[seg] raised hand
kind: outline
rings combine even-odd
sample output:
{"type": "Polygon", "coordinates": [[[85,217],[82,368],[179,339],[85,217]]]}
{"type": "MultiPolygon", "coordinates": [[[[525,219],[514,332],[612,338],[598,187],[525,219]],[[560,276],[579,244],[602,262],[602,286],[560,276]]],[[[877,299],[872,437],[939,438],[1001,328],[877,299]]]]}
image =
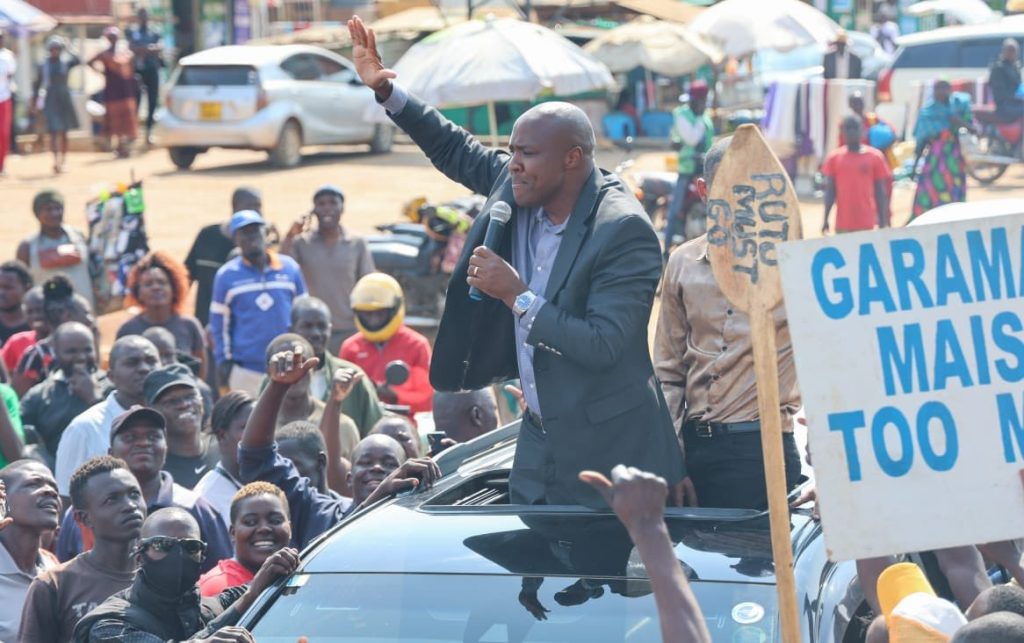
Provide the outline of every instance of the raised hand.
{"type": "Polygon", "coordinates": [[[372,29],[367,27],[357,15],[347,22],[353,45],[352,59],[358,74],[362,81],[383,99],[389,98],[391,89],[391,80],[397,77],[396,73],[384,67],[376,45],[376,38],[372,29]]]}
{"type": "Polygon", "coordinates": [[[295,345],[293,350],[278,352],[271,357],[268,365],[269,375],[272,382],[290,386],[301,380],[307,373],[319,366],[319,359],[315,357],[304,359],[303,346],[295,345]]]}
{"type": "Polygon", "coordinates": [[[662,524],[668,488],[664,479],[656,475],[623,465],[618,465],[611,470],[612,481],[600,473],[593,471],[584,471],[579,474],[579,479],[593,487],[600,493],[631,534],[644,528],[662,524]]]}
{"type": "Polygon", "coordinates": [[[339,368],[334,372],[332,384],[331,399],[335,402],[339,404],[345,400],[358,383],[362,381],[364,377],[364,373],[350,368],[339,368]]]}
{"type": "Polygon", "coordinates": [[[404,491],[416,488],[430,488],[435,481],[441,477],[440,469],[431,458],[414,458],[407,461],[386,477],[364,502],[363,505],[369,505],[384,497],[404,491]]]}
{"type": "Polygon", "coordinates": [[[277,579],[290,574],[298,567],[299,561],[298,552],[294,549],[286,547],[274,553],[263,563],[251,582],[250,589],[257,596],[277,579]]]}

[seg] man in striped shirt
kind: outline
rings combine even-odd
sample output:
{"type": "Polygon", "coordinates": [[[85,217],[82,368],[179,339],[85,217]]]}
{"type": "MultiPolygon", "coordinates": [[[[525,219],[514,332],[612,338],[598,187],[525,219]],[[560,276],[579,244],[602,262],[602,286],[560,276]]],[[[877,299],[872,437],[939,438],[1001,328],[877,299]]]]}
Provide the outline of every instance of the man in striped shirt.
{"type": "Polygon", "coordinates": [[[234,214],[229,225],[229,232],[239,249],[239,256],[232,259],[219,269],[215,278],[213,297],[210,310],[210,324],[219,381],[231,390],[240,390],[257,396],[265,369],[265,351],[270,342],[289,328],[292,305],[295,298],[308,292],[300,268],[291,257],[278,255],[267,249],[266,226],[260,214],[254,211],[241,211],[234,214]]]}

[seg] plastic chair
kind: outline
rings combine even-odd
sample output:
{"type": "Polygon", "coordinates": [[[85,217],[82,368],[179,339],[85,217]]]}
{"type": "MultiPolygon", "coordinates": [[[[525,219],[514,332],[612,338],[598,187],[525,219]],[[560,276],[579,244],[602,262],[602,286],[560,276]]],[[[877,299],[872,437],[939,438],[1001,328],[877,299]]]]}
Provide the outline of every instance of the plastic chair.
{"type": "Polygon", "coordinates": [[[641,119],[641,126],[644,136],[654,138],[669,138],[673,122],[673,117],[671,113],[663,111],[649,111],[642,114],[641,119]]]}
{"type": "Polygon", "coordinates": [[[612,112],[602,117],[602,126],[606,137],[614,141],[619,141],[624,140],[628,137],[634,137],[637,135],[636,124],[632,117],[625,113],[621,112],[612,112]]]}

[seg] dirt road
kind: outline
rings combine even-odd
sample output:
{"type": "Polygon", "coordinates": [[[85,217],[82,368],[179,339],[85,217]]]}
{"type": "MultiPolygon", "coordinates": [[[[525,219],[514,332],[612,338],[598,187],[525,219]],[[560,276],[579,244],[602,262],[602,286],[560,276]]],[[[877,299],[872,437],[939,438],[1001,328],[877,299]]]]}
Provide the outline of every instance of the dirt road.
{"type": "MultiPolygon", "coordinates": [[[[372,232],[374,225],[399,220],[403,203],[420,195],[436,200],[463,195],[468,192],[433,169],[414,146],[400,145],[389,155],[373,156],[358,148],[314,150],[297,169],[275,170],[267,165],[263,153],[217,150],[200,156],[191,171],[178,171],[170,162],[165,151],[156,149],[125,160],[113,160],[110,155],[94,153],[71,154],[67,174],[52,176],[48,153],[8,158],[9,177],[0,180],[0,258],[13,257],[18,241],[36,228],[30,205],[35,192],[51,185],[67,196],[67,222],[85,228],[84,205],[104,187],[129,180],[132,172],[144,181],[146,219],[151,245],[183,258],[201,225],[224,220],[230,213],[229,195],[236,186],[252,185],[262,190],[265,215],[282,229],[311,207],[311,195],[320,184],[334,183],[347,193],[344,224],[358,233],[372,232]]],[[[970,186],[969,200],[1024,197],[1024,168],[1014,168],[996,185],[987,189],[970,186]]],[[[805,236],[817,236],[821,219],[821,201],[806,201],[803,205],[805,236]]],[[[894,197],[894,218],[899,223],[907,218],[912,195],[908,188],[897,187],[894,197]]],[[[647,153],[638,158],[635,168],[663,168],[663,153],[647,153]]],[[[621,151],[600,152],[599,159],[603,167],[613,167],[624,157],[621,151]]]]}

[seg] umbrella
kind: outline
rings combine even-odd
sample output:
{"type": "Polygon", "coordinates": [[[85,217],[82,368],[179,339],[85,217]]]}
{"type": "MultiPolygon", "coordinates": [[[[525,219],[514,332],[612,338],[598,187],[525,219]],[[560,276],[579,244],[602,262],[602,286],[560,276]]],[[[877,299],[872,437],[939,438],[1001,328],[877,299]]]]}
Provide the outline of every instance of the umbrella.
{"type": "Polygon", "coordinates": [[[739,58],[763,49],[772,49],[785,51],[812,44],[829,44],[841,28],[837,23],[812,6],[798,0],[724,0],[707,9],[688,26],[690,32],[715,44],[727,55],[739,58]]]}
{"type": "Polygon", "coordinates": [[[57,27],[57,20],[33,6],[21,0],[0,0],[0,28],[14,30],[20,32],[24,31],[31,32],[48,32],[57,27]]]}
{"type": "Polygon", "coordinates": [[[708,62],[718,63],[721,59],[721,53],[703,38],[690,33],[682,24],[658,20],[648,16],[642,16],[630,22],[617,27],[594,39],[585,46],[584,50],[598,60],[605,63],[614,72],[628,72],[638,66],[666,76],[680,76],[692,73],[708,62]]]}
{"type": "Polygon", "coordinates": [[[918,17],[940,14],[952,19],[961,24],[980,24],[997,21],[1000,16],[981,0],[925,0],[912,4],[904,10],[907,15],[918,17]]]}
{"type": "Polygon", "coordinates": [[[441,106],[488,105],[492,139],[497,140],[497,126],[494,103],[505,101],[531,101],[543,94],[567,96],[613,87],[614,81],[607,67],[592,58],[569,40],[542,26],[509,18],[475,20],[453,26],[433,34],[410,48],[394,67],[404,87],[430,104],[441,106]]]}

